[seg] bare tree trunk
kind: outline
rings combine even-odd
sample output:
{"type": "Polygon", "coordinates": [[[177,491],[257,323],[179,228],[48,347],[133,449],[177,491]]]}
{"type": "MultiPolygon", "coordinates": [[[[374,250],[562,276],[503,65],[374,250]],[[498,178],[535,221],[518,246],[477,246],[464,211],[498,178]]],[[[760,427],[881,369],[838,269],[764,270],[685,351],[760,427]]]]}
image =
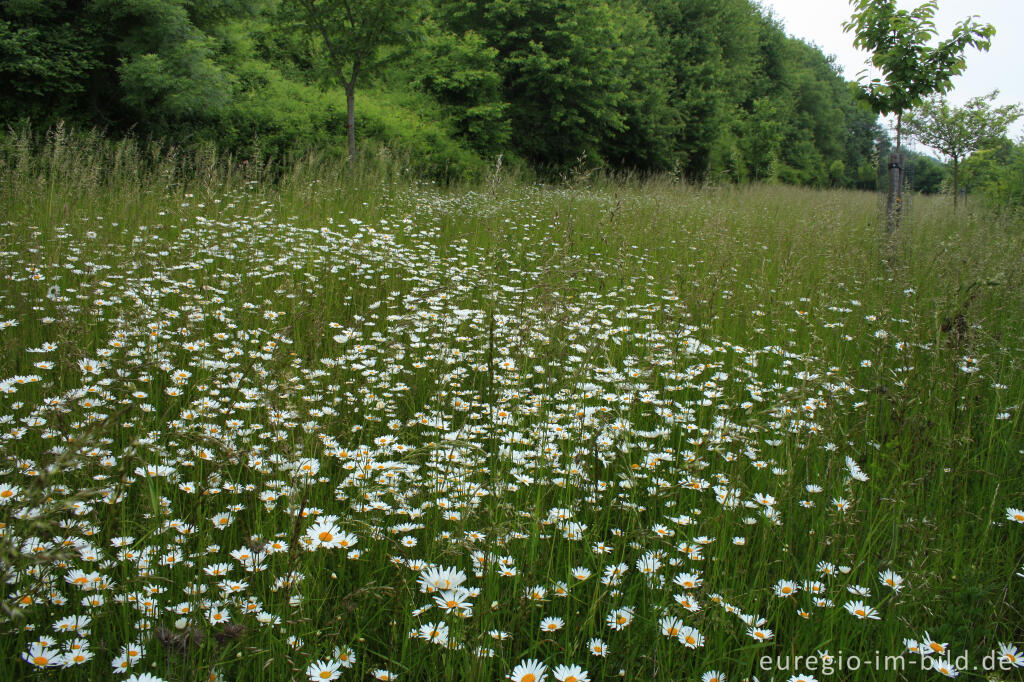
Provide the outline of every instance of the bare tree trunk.
{"type": "Polygon", "coordinates": [[[958,157],[954,156],[952,159],[953,163],[953,184],[954,206],[954,212],[956,212],[958,205],[959,193],[958,170],[958,157]]]}
{"type": "Polygon", "coordinates": [[[903,154],[897,151],[889,154],[889,185],[887,201],[887,218],[886,229],[888,234],[893,234],[899,226],[902,203],[902,194],[903,174],[905,163],[903,154]]]}
{"type": "Polygon", "coordinates": [[[902,112],[897,112],[896,141],[896,151],[889,155],[889,187],[887,201],[887,216],[886,229],[888,234],[892,235],[899,227],[902,204],[902,195],[903,173],[905,166],[905,162],[901,147],[902,112]]]}
{"type": "Polygon", "coordinates": [[[357,55],[353,60],[350,78],[343,83],[346,92],[347,108],[348,157],[349,161],[354,161],[356,155],[355,132],[355,86],[360,70],[360,60],[357,55]]]}
{"type": "Polygon", "coordinates": [[[348,157],[349,161],[354,161],[356,153],[355,134],[355,91],[354,78],[345,84],[345,88],[347,103],[347,123],[348,145],[348,157]]]}

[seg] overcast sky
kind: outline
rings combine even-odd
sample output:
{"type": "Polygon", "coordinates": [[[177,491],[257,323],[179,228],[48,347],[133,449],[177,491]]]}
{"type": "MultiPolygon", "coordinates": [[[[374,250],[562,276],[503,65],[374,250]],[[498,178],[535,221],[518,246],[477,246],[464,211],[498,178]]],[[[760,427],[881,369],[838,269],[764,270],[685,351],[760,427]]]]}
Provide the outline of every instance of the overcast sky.
{"type": "MultiPolygon", "coordinates": [[[[986,94],[995,89],[1001,90],[996,104],[1024,103],[1024,0],[940,0],[935,22],[938,33],[932,44],[951,36],[953,27],[962,20],[975,15],[980,23],[992,23],[997,31],[989,51],[984,53],[971,48],[966,54],[966,68],[963,74],[953,80],[953,89],[946,95],[952,104],[961,105],[970,98],[986,94]]],[[[842,23],[850,19],[854,9],[847,0],[760,0],[760,4],[782,22],[787,33],[817,45],[826,54],[835,55],[846,79],[855,81],[871,55],[854,48],[852,34],[843,32],[842,23]]],[[[922,4],[924,0],[897,0],[900,9],[912,9],[922,4]]],[[[1011,129],[1011,137],[1018,139],[1024,134],[1024,121],[1019,120],[1011,129]]]]}

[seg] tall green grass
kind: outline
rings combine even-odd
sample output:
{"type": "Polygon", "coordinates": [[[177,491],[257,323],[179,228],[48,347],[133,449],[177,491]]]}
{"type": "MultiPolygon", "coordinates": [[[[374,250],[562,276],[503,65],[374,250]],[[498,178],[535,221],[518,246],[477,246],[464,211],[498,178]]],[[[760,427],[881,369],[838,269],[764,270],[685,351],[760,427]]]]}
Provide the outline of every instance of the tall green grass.
{"type": "MultiPolygon", "coordinates": [[[[0,370],[5,431],[27,430],[0,443],[0,483],[19,488],[3,508],[3,668],[15,677],[108,675],[122,644],[145,642],[146,654],[132,670],[181,681],[214,674],[230,680],[299,679],[317,659],[338,661],[351,646],[356,664],[342,674],[364,679],[382,667],[407,679],[502,679],[523,659],[581,665],[592,679],[698,679],[707,671],[780,680],[812,668],[763,669],[762,656],[901,654],[907,638],[929,637],[978,664],[1001,643],[1020,643],[1024,531],[1006,512],[1023,506],[1024,225],[988,213],[954,212],[942,197],[914,197],[898,234],[886,238],[877,195],[779,186],[690,186],[667,178],[571,176],[560,186],[537,185],[498,170],[479,183],[443,187],[411,177],[401,159],[368,156],[353,165],[312,155],[290,160],[221,157],[214,148],[188,150],[57,130],[44,139],[12,133],[0,145],[3,289],[0,370]],[[203,603],[185,588],[194,581],[219,589],[201,569],[221,561],[279,623],[264,627],[228,596],[231,628],[200,618],[182,623],[165,606],[203,603]],[[87,638],[95,658],[79,666],[35,671],[20,655],[42,636],[69,642],[52,625],[70,613],[94,615],[87,638]],[[467,617],[415,609],[434,603],[402,560],[460,568],[479,592],[467,617]],[[335,550],[302,551],[310,506],[338,516],[339,528],[357,535],[358,560],[335,550]],[[140,567],[108,544],[114,536],[131,536],[130,552],[181,548],[194,565],[140,567]],[[74,568],[99,571],[117,583],[94,609],[66,578],[74,568]],[[228,550],[257,550],[276,540],[290,545],[262,571],[247,574],[228,550]],[[694,477],[720,482],[743,491],[736,509],[684,487],[694,477]],[[704,634],[704,647],[693,649],[661,634],[659,619],[667,613],[704,634]],[[779,580],[826,583],[832,605],[812,606],[806,589],[786,598],[772,593],[779,580]],[[453,648],[408,637],[420,625],[444,621],[453,648]],[[772,640],[756,643],[730,609],[765,619],[772,640]],[[635,561],[659,551],[663,583],[642,577],[635,561]],[[224,438],[195,424],[216,425],[224,434],[232,417],[264,428],[224,438]],[[859,620],[842,606],[858,598],[879,610],[880,620],[859,620]],[[566,510],[587,528],[573,541],[551,510],[566,510]],[[678,543],[713,537],[700,561],[686,559],[678,543]],[[607,626],[607,614],[629,605],[635,620],[620,632],[607,626]],[[272,510],[257,497],[269,479],[284,479],[272,510]],[[165,589],[152,615],[137,605],[149,585],[165,589]],[[92,562],[73,547],[94,536],[106,557],[92,562]],[[377,500],[419,511],[406,518],[361,505],[377,500]],[[700,572],[704,585],[686,591],[671,582],[683,571],[700,572]],[[621,584],[602,584],[602,571],[623,561],[629,568],[621,584]],[[107,347],[110,366],[90,375],[80,365],[107,347]],[[138,475],[135,468],[169,463],[180,478],[138,475]],[[878,573],[891,568],[906,581],[898,593],[879,584],[878,573]],[[323,483],[287,470],[314,459],[323,483]],[[763,515],[757,493],[772,495],[780,524],[763,515]],[[671,596],[684,593],[701,602],[700,612],[684,611],[671,596]],[[274,458],[272,476],[253,467],[251,456],[274,458]],[[587,653],[591,637],[609,644],[607,658],[587,653]],[[567,626],[542,634],[543,617],[561,617],[567,626]],[[498,556],[514,556],[515,575],[502,576],[498,556]],[[196,528],[188,535],[163,526],[171,517],[196,528]],[[863,483],[850,475],[848,455],[870,476],[863,483]],[[242,350],[216,366],[212,348],[242,350]],[[212,519],[234,506],[233,521],[221,530],[212,519]],[[850,568],[825,579],[819,561],[850,568]],[[473,550],[492,556],[478,576],[473,550]],[[46,398],[62,395],[61,409],[44,409],[46,398]],[[871,588],[863,599],[846,591],[853,584],[871,588]],[[249,401],[236,393],[239,384],[259,393],[249,401]],[[527,596],[538,585],[549,590],[543,601],[527,596]],[[593,571],[586,581],[572,576],[578,565],[593,571]],[[674,530],[670,539],[652,530],[660,522],[674,530]],[[685,415],[674,423],[654,406],[685,415]],[[28,352],[56,342],[53,354],[28,352]],[[173,369],[192,373],[176,385],[173,369]],[[693,527],[666,520],[691,516],[693,527]]],[[[918,679],[920,660],[901,673],[867,668],[837,673],[840,679],[918,679]]]]}

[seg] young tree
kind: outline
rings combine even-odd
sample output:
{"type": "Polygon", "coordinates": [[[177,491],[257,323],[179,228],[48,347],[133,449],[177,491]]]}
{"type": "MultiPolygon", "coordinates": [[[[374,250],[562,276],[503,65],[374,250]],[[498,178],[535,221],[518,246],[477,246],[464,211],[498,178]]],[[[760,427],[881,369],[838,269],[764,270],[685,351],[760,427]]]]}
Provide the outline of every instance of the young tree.
{"type": "Polygon", "coordinates": [[[402,44],[411,38],[415,24],[415,10],[420,4],[414,0],[289,0],[298,12],[301,26],[312,41],[314,49],[321,53],[330,71],[330,79],[339,81],[345,90],[347,102],[347,122],[349,159],[355,158],[355,85],[360,75],[376,66],[382,57],[383,48],[402,44]]]}
{"type": "Polygon", "coordinates": [[[938,93],[946,93],[952,86],[952,79],[965,69],[964,51],[970,46],[987,52],[996,29],[990,24],[979,24],[969,17],[956,26],[951,37],[934,46],[928,45],[936,33],[933,18],[938,6],[937,0],[930,0],[911,11],[897,9],[895,0],[849,0],[856,9],[850,21],[844,23],[844,31],[854,33],[854,45],[872,53],[871,62],[881,73],[881,77],[867,80],[865,74],[860,77],[860,95],[879,114],[897,114],[896,155],[890,158],[889,232],[894,230],[898,220],[902,179],[901,140],[903,114],[921,103],[925,97],[938,93]]]}
{"type": "Polygon", "coordinates": [[[994,108],[989,105],[999,95],[997,90],[989,94],[970,99],[963,107],[951,107],[944,97],[934,96],[923,101],[919,107],[908,115],[906,120],[907,134],[951,159],[953,167],[953,181],[954,211],[957,206],[959,190],[959,168],[961,161],[974,152],[997,143],[1006,133],[1007,127],[1024,114],[1024,110],[1018,105],[1008,105],[994,108]]]}

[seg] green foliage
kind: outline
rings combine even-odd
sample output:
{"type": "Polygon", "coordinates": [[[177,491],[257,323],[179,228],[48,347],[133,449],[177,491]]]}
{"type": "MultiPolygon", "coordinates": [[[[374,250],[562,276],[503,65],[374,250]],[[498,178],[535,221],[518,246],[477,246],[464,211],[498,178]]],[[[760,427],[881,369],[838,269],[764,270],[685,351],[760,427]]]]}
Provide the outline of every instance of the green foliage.
{"type": "Polygon", "coordinates": [[[749,169],[754,178],[770,180],[778,178],[781,153],[787,130],[786,122],[787,116],[782,109],[783,103],[764,96],[755,101],[747,121],[747,134],[744,138],[746,157],[749,169]]]}
{"type": "Polygon", "coordinates": [[[959,195],[959,164],[972,153],[985,147],[995,145],[1005,136],[1008,126],[1024,114],[1024,110],[1018,105],[1007,105],[993,108],[989,105],[999,95],[997,90],[986,95],[972,98],[962,107],[950,107],[945,99],[937,96],[924,100],[920,106],[906,118],[907,132],[924,144],[933,148],[952,161],[954,207],[959,195]]]}
{"type": "MultiPolygon", "coordinates": [[[[346,157],[347,110],[345,93],[334,89],[327,91],[286,78],[280,71],[259,60],[251,60],[237,68],[239,94],[229,114],[221,122],[219,137],[227,148],[244,150],[256,147],[260,153],[281,160],[293,158],[312,148],[328,157],[346,157]]],[[[401,95],[375,90],[359,90],[360,106],[356,113],[356,128],[367,143],[367,155],[386,149],[388,154],[403,159],[406,169],[417,174],[448,180],[460,180],[479,176],[488,164],[465,143],[460,143],[443,111],[426,96],[409,93],[401,95]]]]}
{"type": "Polygon", "coordinates": [[[758,94],[753,89],[760,85],[756,74],[765,43],[785,39],[780,31],[773,33],[755,8],[745,0],[645,0],[645,4],[664,36],[672,74],[670,100],[680,124],[673,132],[675,143],[690,175],[696,177],[723,170],[723,165],[732,165],[734,146],[728,142],[735,137],[743,108],[749,109],[758,94]]]}
{"type": "Polygon", "coordinates": [[[193,22],[193,16],[208,22],[223,21],[247,11],[241,3],[224,2],[202,7],[180,0],[155,3],[145,0],[102,0],[37,2],[22,0],[0,7],[0,73],[9,84],[0,115],[7,122],[27,117],[47,126],[58,118],[116,128],[136,127],[148,135],[191,138],[225,113],[232,94],[231,76],[216,62],[219,40],[201,31],[193,22]]]}
{"type": "Polygon", "coordinates": [[[840,186],[846,178],[846,167],[842,160],[837,159],[830,164],[829,169],[829,176],[831,184],[835,186],[840,186]]]}
{"type": "Polygon", "coordinates": [[[327,91],[286,78],[279,70],[260,60],[247,60],[236,66],[237,92],[229,114],[219,121],[219,137],[229,149],[244,149],[256,140],[263,153],[278,158],[283,158],[294,152],[315,148],[332,155],[343,153],[346,121],[344,92],[327,91]]]}
{"type": "Polygon", "coordinates": [[[936,194],[942,192],[949,175],[946,165],[930,156],[905,150],[905,164],[907,184],[911,190],[928,194],[936,194]]]}
{"type": "Polygon", "coordinates": [[[474,30],[497,50],[505,100],[509,103],[513,148],[527,159],[539,164],[566,167],[585,154],[599,160],[601,141],[625,129],[625,115],[620,107],[629,97],[628,84],[624,76],[627,55],[619,49],[621,32],[610,5],[579,0],[510,0],[501,3],[465,2],[439,2],[446,23],[456,32],[474,30]]]}
{"type": "MultiPolygon", "coordinates": [[[[366,135],[370,154],[382,144],[408,155],[411,165],[448,178],[475,175],[484,158],[526,163],[552,176],[587,167],[681,174],[693,180],[760,181],[875,189],[879,155],[888,143],[873,111],[818,48],[786,36],[779,22],[752,0],[435,0],[431,1],[335,0],[14,0],[0,5],[0,125],[16,125],[27,118],[38,131],[64,120],[70,125],[200,146],[214,141],[226,151],[249,155],[255,144],[274,158],[301,156],[308,148],[353,156],[356,129],[366,135]],[[356,112],[356,82],[360,97],[371,97],[367,112],[356,112]]],[[[963,62],[951,59],[955,45],[988,47],[989,29],[965,22],[948,46],[922,49],[927,63],[952,75],[963,62]]],[[[927,38],[930,3],[915,13],[888,12],[886,1],[862,8],[872,17],[867,36],[886,18],[900,30],[918,20],[917,40],[927,38]]],[[[909,54],[907,43],[879,44],[883,60],[909,54]]]]}
{"type": "MultiPolygon", "coordinates": [[[[937,0],[929,0],[912,11],[896,9],[896,0],[850,0],[856,10],[850,21],[843,24],[845,31],[854,33],[854,45],[872,53],[871,64],[882,72],[882,77],[871,79],[865,84],[866,76],[862,76],[861,96],[880,114],[894,113],[901,118],[904,112],[918,105],[927,96],[948,91],[952,86],[952,78],[962,73],[966,65],[963,53],[969,46],[987,52],[996,29],[990,24],[984,25],[967,18],[954,28],[952,37],[942,41],[936,46],[929,45],[936,32],[932,19],[938,6],[937,0]]],[[[897,129],[897,147],[901,146],[899,123],[897,129]]]]}
{"type": "Polygon", "coordinates": [[[1009,125],[1024,114],[1024,109],[1019,105],[1007,105],[993,108],[989,105],[998,97],[998,91],[970,99],[963,107],[951,107],[945,98],[935,96],[926,100],[906,118],[907,132],[922,143],[935,149],[955,162],[964,159],[975,151],[994,144],[1003,138],[1009,125]]]}
{"type": "Polygon", "coordinates": [[[214,122],[224,116],[232,98],[232,78],[216,65],[210,57],[207,41],[193,38],[166,55],[149,53],[136,55],[123,61],[117,70],[121,83],[124,105],[134,116],[147,121],[148,132],[163,137],[172,135],[179,126],[197,127],[214,122]]]}
{"type": "Polygon", "coordinates": [[[511,135],[511,124],[507,118],[508,104],[502,98],[501,78],[496,60],[497,50],[488,46],[481,36],[470,30],[459,36],[434,26],[427,33],[413,72],[413,82],[417,88],[433,96],[452,120],[456,135],[482,154],[493,156],[505,150],[511,135]]]}
{"type": "Polygon", "coordinates": [[[278,20],[291,20],[290,24],[280,27],[285,30],[301,29],[304,33],[308,48],[318,60],[317,64],[325,81],[352,85],[361,73],[372,73],[387,63],[390,56],[387,48],[409,42],[415,34],[418,3],[408,0],[284,0],[277,15],[278,20]]]}
{"type": "Polygon", "coordinates": [[[0,83],[4,83],[4,95],[0,100],[0,119],[9,121],[28,117],[46,126],[53,125],[59,118],[73,116],[83,103],[88,75],[101,64],[95,39],[91,32],[74,23],[60,21],[53,8],[46,3],[12,2],[0,8],[0,83]]]}
{"type": "Polygon", "coordinates": [[[870,163],[870,156],[881,133],[871,113],[859,107],[847,83],[838,74],[833,63],[816,48],[786,36],[777,22],[744,0],[716,0],[707,3],[688,0],[644,0],[665,37],[666,51],[673,55],[671,104],[680,122],[672,131],[678,155],[685,160],[686,170],[693,178],[708,175],[736,180],[764,179],[803,184],[852,186],[858,181],[854,174],[846,172],[870,163]],[[841,178],[829,173],[835,161],[842,161],[843,172],[841,178]]]}
{"type": "Polygon", "coordinates": [[[288,15],[287,9],[294,7],[294,23],[289,28],[299,28],[305,33],[308,43],[326,81],[339,83],[344,87],[347,98],[347,123],[349,158],[354,158],[356,153],[354,126],[354,94],[357,81],[361,73],[374,71],[387,61],[388,54],[385,49],[411,40],[415,27],[415,10],[420,5],[412,0],[286,0],[284,16],[288,15]]]}
{"type": "Polygon", "coordinates": [[[618,108],[623,120],[623,127],[602,140],[599,150],[600,156],[616,167],[650,170],[663,170],[674,166],[678,158],[678,151],[674,146],[673,133],[680,121],[678,112],[671,104],[671,56],[653,18],[639,3],[623,2],[614,10],[619,32],[617,51],[623,58],[621,75],[629,96],[619,103],[618,108]]]}
{"type": "Polygon", "coordinates": [[[964,187],[970,192],[978,193],[988,201],[998,205],[1009,206],[1017,208],[1024,207],[1024,139],[1013,142],[1004,138],[990,148],[981,150],[971,155],[964,163],[962,169],[964,187]]]}
{"type": "Polygon", "coordinates": [[[434,177],[446,181],[463,181],[481,177],[489,166],[472,148],[458,140],[442,112],[426,98],[413,95],[374,91],[360,93],[362,103],[357,113],[357,127],[378,144],[386,154],[398,155],[406,158],[409,170],[415,175],[434,177]],[[433,115],[428,111],[432,108],[436,109],[433,115]]]}

